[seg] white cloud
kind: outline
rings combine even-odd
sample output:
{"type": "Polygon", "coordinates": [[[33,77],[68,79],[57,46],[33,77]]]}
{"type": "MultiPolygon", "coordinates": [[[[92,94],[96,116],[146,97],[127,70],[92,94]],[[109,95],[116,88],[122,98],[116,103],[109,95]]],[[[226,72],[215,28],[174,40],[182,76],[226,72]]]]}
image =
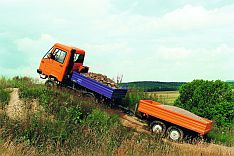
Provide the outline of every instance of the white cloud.
{"type": "Polygon", "coordinates": [[[220,8],[208,10],[202,6],[198,6],[186,5],[183,7],[167,13],[159,17],[153,16],[133,15],[126,12],[124,14],[114,15],[104,19],[96,21],[98,25],[104,29],[108,28],[113,30],[112,34],[117,35],[129,34],[134,35],[139,35],[139,34],[143,36],[151,34],[159,34],[160,32],[167,33],[168,30],[171,33],[179,33],[177,32],[182,31],[203,30],[217,28],[224,26],[227,26],[234,23],[234,5],[226,6],[220,8]]]}
{"type": "Polygon", "coordinates": [[[170,60],[179,60],[177,61],[182,60],[188,58],[191,54],[191,50],[183,48],[184,47],[174,48],[160,47],[159,49],[158,47],[155,57],[157,57],[156,55],[158,55],[159,56],[163,59],[170,60]]]}
{"type": "MultiPolygon", "coordinates": [[[[27,65],[22,71],[26,71],[23,73],[28,73],[28,72],[32,74],[36,72],[36,70],[38,67],[41,59],[50,48],[51,46],[52,48],[53,44],[57,42],[53,37],[47,34],[42,34],[39,38],[35,39],[32,39],[27,37],[16,40],[15,43],[18,50],[25,58],[22,57],[21,59],[26,59],[27,65]],[[33,71],[34,72],[32,73],[29,71],[33,71]]],[[[15,70],[18,71],[18,69],[15,70]]]]}
{"type": "MultiPolygon", "coordinates": [[[[65,44],[71,44],[87,51],[86,64],[91,67],[91,70],[106,74],[112,77],[118,73],[124,73],[125,81],[143,80],[180,81],[191,80],[195,78],[219,78],[219,76],[215,75],[215,71],[220,71],[222,79],[231,79],[231,73],[225,69],[233,67],[233,53],[234,49],[232,45],[234,41],[234,4],[214,9],[208,9],[203,6],[186,5],[175,9],[160,16],[148,16],[132,13],[138,3],[134,2],[128,10],[116,10],[111,0],[84,1],[80,0],[57,1],[53,0],[49,1],[44,0],[40,1],[20,0],[0,1],[0,17],[3,21],[0,25],[0,43],[2,47],[6,45],[4,51],[10,51],[3,56],[13,55],[14,51],[10,47],[17,47],[17,52],[23,55],[27,63],[27,67],[23,68],[26,74],[31,71],[27,68],[33,69],[32,72],[39,66],[40,59],[55,42],[59,41],[65,44]]],[[[7,69],[5,72],[15,70],[7,69]]],[[[19,73],[18,67],[15,71],[19,73]]],[[[18,63],[16,66],[22,65],[18,63]]]]}
{"type": "Polygon", "coordinates": [[[35,50],[38,51],[38,47],[43,48],[41,47],[45,47],[45,45],[50,45],[50,44],[55,42],[56,40],[51,36],[47,34],[43,34],[37,39],[33,39],[26,37],[16,40],[16,44],[19,50],[23,52],[23,53],[27,53],[31,54],[35,52],[35,50]]]}

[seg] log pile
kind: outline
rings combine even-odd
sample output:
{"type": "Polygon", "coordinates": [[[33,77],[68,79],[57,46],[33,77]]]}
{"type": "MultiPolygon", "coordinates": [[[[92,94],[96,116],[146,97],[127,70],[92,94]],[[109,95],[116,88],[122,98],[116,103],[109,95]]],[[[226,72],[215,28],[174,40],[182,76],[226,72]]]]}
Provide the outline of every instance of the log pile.
{"type": "Polygon", "coordinates": [[[111,79],[109,78],[105,75],[100,74],[96,73],[88,72],[90,73],[84,73],[83,75],[92,79],[96,80],[96,81],[101,83],[105,85],[115,89],[119,88],[117,84],[118,83],[116,83],[111,79]]]}

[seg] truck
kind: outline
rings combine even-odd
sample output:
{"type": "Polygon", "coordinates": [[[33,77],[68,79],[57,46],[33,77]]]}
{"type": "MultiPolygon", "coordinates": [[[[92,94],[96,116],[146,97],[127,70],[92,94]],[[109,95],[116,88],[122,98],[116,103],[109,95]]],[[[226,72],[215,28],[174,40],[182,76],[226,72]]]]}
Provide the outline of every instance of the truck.
{"type": "Polygon", "coordinates": [[[90,67],[83,66],[85,55],[85,51],[75,47],[65,45],[57,43],[45,54],[40,63],[39,69],[37,69],[37,73],[39,73],[41,79],[47,79],[46,84],[48,86],[60,85],[64,86],[80,91],[84,96],[96,98],[100,98],[100,97],[111,100],[121,99],[125,96],[127,92],[127,88],[112,88],[109,86],[103,84],[83,75],[84,73],[88,73],[90,67]]]}
{"type": "Polygon", "coordinates": [[[184,132],[190,132],[198,134],[202,136],[206,134],[211,130],[212,126],[212,121],[201,117],[194,114],[188,111],[178,107],[168,105],[164,105],[154,101],[150,100],[140,100],[138,105],[137,106],[137,112],[140,113],[141,117],[142,118],[149,122],[152,132],[161,135],[163,135],[174,141],[178,141],[182,140],[184,136],[184,132]]]}
{"type": "MultiPolygon", "coordinates": [[[[37,71],[42,79],[47,79],[46,84],[48,86],[61,85],[79,91],[85,96],[96,98],[100,98],[100,97],[112,102],[120,100],[124,98],[128,90],[127,88],[114,88],[101,83],[89,77],[84,75],[89,72],[89,67],[83,65],[85,56],[85,51],[81,49],[71,46],[64,45],[57,42],[44,56],[41,61],[39,67],[37,71]]],[[[185,131],[195,132],[201,135],[208,133],[211,129],[212,125],[212,121],[200,117],[187,111],[177,107],[165,105],[163,105],[157,102],[149,100],[140,100],[136,106],[136,111],[133,115],[140,114],[140,117],[148,122],[152,130],[152,132],[159,135],[166,136],[171,140],[176,141],[182,140],[184,135],[185,131]]],[[[119,108],[123,108],[121,105],[119,108]]]]}

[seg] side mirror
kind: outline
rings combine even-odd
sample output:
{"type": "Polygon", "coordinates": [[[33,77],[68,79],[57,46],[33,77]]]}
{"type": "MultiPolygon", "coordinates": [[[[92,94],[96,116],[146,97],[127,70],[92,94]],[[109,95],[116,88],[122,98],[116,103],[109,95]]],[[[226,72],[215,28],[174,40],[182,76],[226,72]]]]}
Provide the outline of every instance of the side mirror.
{"type": "Polygon", "coordinates": [[[55,60],[55,56],[51,53],[48,55],[48,59],[50,59],[55,60]]]}
{"type": "Polygon", "coordinates": [[[46,57],[49,59],[51,59],[51,54],[50,54],[46,57]]]}

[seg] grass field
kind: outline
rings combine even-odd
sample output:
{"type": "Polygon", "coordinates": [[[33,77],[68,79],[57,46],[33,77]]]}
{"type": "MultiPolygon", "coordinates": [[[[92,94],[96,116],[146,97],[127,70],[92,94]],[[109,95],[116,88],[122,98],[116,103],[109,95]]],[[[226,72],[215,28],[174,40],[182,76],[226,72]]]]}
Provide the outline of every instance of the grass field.
{"type": "MultiPolygon", "coordinates": [[[[174,101],[176,100],[179,95],[179,91],[158,91],[156,92],[148,92],[148,94],[157,98],[159,100],[157,101],[164,104],[173,105],[174,101]]],[[[234,94],[234,89],[232,89],[232,90],[234,94]]]]}
{"type": "Polygon", "coordinates": [[[152,96],[157,97],[158,101],[159,102],[164,104],[173,105],[174,101],[176,100],[179,95],[179,91],[160,91],[156,92],[148,92],[148,94],[150,94],[152,96]]]}

